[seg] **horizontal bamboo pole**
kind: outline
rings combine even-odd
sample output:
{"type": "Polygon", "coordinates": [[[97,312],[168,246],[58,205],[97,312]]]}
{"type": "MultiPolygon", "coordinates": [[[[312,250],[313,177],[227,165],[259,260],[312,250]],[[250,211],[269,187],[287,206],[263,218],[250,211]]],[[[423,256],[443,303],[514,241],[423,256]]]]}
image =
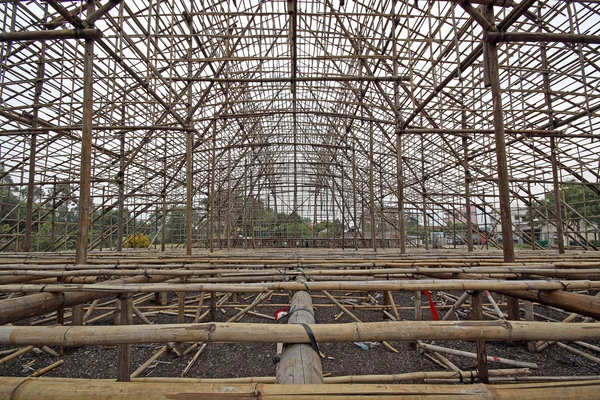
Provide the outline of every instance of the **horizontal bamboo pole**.
{"type": "Polygon", "coordinates": [[[557,33],[529,32],[487,32],[487,37],[485,40],[492,43],[505,42],[547,42],[570,43],[577,43],[600,44],[600,36],[594,35],[569,34],[557,33]]]}
{"type": "Polygon", "coordinates": [[[215,82],[246,83],[279,83],[302,82],[379,82],[390,82],[409,81],[409,76],[363,76],[365,75],[349,76],[334,76],[292,77],[270,78],[222,78],[200,77],[173,77],[172,79],[176,81],[215,82]]]}
{"type": "Polygon", "coordinates": [[[26,41],[31,40],[47,40],[70,39],[97,39],[102,37],[102,32],[98,29],[75,29],[73,30],[67,29],[61,30],[26,31],[22,32],[0,32],[0,42],[26,41]]]}
{"type": "MultiPolygon", "coordinates": [[[[431,379],[435,378],[439,379],[460,378],[460,373],[453,371],[422,371],[409,373],[393,374],[359,375],[333,376],[323,377],[324,384],[359,383],[384,382],[395,382],[411,380],[427,379],[431,379]]],[[[226,383],[274,383],[277,377],[259,376],[252,377],[224,378],[182,378],[160,377],[152,377],[132,379],[135,382],[159,382],[184,383],[211,383],[215,384],[226,383]]],[[[516,368],[514,369],[495,369],[489,370],[490,376],[519,376],[531,374],[530,368],[516,368]]],[[[478,377],[477,371],[464,372],[463,378],[468,379],[478,377]]]]}
{"type": "Polygon", "coordinates": [[[74,285],[59,284],[55,285],[6,285],[0,286],[0,292],[33,293],[46,292],[57,293],[82,292],[129,293],[168,292],[229,292],[248,293],[267,292],[273,290],[302,290],[307,288],[312,291],[332,290],[349,291],[397,291],[404,290],[411,291],[434,290],[488,290],[492,291],[509,290],[533,291],[538,290],[548,291],[575,290],[587,290],[600,288],[600,281],[577,280],[563,281],[547,281],[525,280],[521,281],[457,279],[396,280],[347,282],[341,281],[319,282],[307,282],[306,286],[295,282],[284,282],[249,284],[198,284],[178,283],[133,285],[135,284],[120,284],[115,281],[106,284],[74,285]]]}
{"type": "MultiPolygon", "coordinates": [[[[0,269],[1,284],[9,284],[13,283],[7,278],[20,279],[39,277],[107,276],[141,276],[168,275],[185,277],[198,276],[215,276],[219,274],[219,278],[237,277],[241,278],[252,277],[263,277],[267,280],[271,280],[275,277],[285,278],[302,275],[301,271],[291,270],[285,271],[285,276],[281,276],[281,271],[274,269],[238,269],[234,271],[226,269],[167,269],[146,268],[142,269],[96,269],[64,270],[0,269]]],[[[430,273],[452,273],[513,274],[532,274],[557,277],[580,275],[590,279],[600,276],[600,268],[565,269],[534,266],[529,267],[525,266],[516,267],[512,266],[443,267],[422,267],[402,268],[394,267],[359,269],[328,269],[308,270],[304,271],[304,275],[313,277],[322,276],[369,276],[416,275],[430,273]]]]}
{"type": "MultiPolygon", "coordinates": [[[[42,327],[20,326],[0,326],[0,345],[44,345],[67,346],[130,344],[140,343],[195,342],[265,343],[309,343],[306,332],[302,326],[297,324],[281,325],[269,325],[267,330],[264,324],[236,323],[204,323],[202,324],[178,324],[123,326],[64,326],[42,327]]],[[[439,340],[474,340],[478,339],[515,341],[534,340],[563,341],[583,341],[600,339],[600,324],[590,323],[567,324],[548,322],[513,321],[398,321],[386,322],[331,324],[316,324],[310,325],[318,342],[392,341],[439,340]]]]}
{"type": "Polygon", "coordinates": [[[546,400],[550,398],[579,399],[588,399],[595,398],[600,388],[600,380],[546,383],[531,383],[492,385],[477,384],[469,385],[460,385],[392,384],[384,385],[376,384],[280,385],[256,383],[238,384],[213,384],[170,382],[116,382],[103,380],[4,377],[0,379],[0,398],[9,398],[13,400],[57,400],[68,399],[103,400],[109,397],[116,400],[128,400],[142,398],[146,400],[184,398],[255,399],[293,399],[360,398],[395,399],[399,397],[408,400],[425,399],[450,400],[470,398],[481,400],[504,400],[511,399],[546,400]]]}

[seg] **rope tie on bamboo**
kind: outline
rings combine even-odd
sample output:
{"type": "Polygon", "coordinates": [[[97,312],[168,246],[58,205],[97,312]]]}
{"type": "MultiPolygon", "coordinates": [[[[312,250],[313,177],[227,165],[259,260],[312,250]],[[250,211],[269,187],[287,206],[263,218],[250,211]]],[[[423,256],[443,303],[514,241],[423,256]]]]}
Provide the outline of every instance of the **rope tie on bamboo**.
{"type": "Polygon", "coordinates": [[[305,287],[307,292],[310,294],[311,292],[309,286],[307,285],[307,281],[309,281],[309,279],[305,274],[304,270],[300,268],[297,268],[297,270],[301,273],[302,277],[304,277],[306,281],[302,282],[302,283],[305,287]]]}
{"type": "Polygon", "coordinates": [[[152,277],[148,274],[147,269],[144,269],[143,271],[143,275],[146,279],[150,280],[151,278],[152,277]]]}
{"type": "Polygon", "coordinates": [[[568,283],[562,282],[564,281],[559,281],[559,283],[563,286],[563,290],[568,292],[572,292],[573,290],[573,288],[571,284],[567,282],[568,283]]]}

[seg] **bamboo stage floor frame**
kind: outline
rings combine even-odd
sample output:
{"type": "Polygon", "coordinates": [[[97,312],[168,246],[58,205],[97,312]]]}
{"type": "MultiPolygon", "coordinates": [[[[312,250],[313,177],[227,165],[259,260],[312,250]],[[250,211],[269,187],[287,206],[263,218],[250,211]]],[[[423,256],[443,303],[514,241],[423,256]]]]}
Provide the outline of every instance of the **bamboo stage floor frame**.
{"type": "MultiPolygon", "coordinates": [[[[310,289],[317,309],[334,307],[319,290],[328,290],[349,309],[370,312],[392,311],[387,291],[410,296],[423,290],[459,292],[466,290],[496,290],[567,294],[592,302],[600,283],[596,278],[600,269],[600,257],[592,254],[568,254],[554,258],[533,251],[514,263],[505,263],[494,252],[471,255],[461,252],[429,254],[421,253],[401,257],[389,250],[382,253],[298,250],[276,250],[260,253],[234,251],[215,255],[201,251],[191,256],[173,251],[163,257],[157,252],[104,252],[93,259],[95,264],[79,265],[72,263],[64,253],[52,260],[46,256],[26,258],[0,256],[0,282],[5,278],[95,278],[97,283],[0,283],[0,292],[12,298],[0,300],[0,307],[18,302],[25,311],[33,301],[46,301],[51,298],[59,306],[61,297],[72,307],[78,295],[89,305],[93,298],[107,297],[92,307],[99,315],[89,319],[88,326],[72,326],[67,308],[65,326],[0,326],[0,345],[104,346],[161,343],[172,349],[172,343],[207,343],[209,347],[215,343],[308,343],[306,332],[299,326],[237,322],[203,322],[196,324],[171,324],[149,325],[160,311],[172,310],[171,317],[206,318],[211,311],[206,302],[215,294],[218,300],[215,310],[219,315],[237,308],[254,312],[251,302],[258,301],[261,294],[271,292],[276,301],[262,304],[264,308],[285,307],[292,291],[310,289]],[[147,300],[137,306],[148,319],[145,325],[98,326],[100,319],[115,318],[114,297],[124,293],[133,293],[147,300]],[[159,293],[166,295],[170,293],[188,294],[179,304],[174,295],[169,303],[149,304],[147,298],[159,293]],[[308,277],[308,282],[300,284],[292,281],[299,276],[308,277]],[[493,274],[502,274],[508,279],[492,279],[493,274]]],[[[592,321],[572,323],[525,321],[419,321],[404,320],[396,322],[322,323],[311,325],[318,343],[447,340],[466,341],[480,339],[499,341],[600,341],[600,325],[592,321]]],[[[343,377],[325,378],[330,382],[352,382],[355,390],[367,396],[398,396],[399,391],[377,393],[368,374],[347,380],[343,377]]],[[[420,385],[410,389],[407,395],[457,396],[456,392],[428,392],[432,385],[420,385]]],[[[31,316],[39,315],[44,324],[56,322],[57,314],[40,303],[40,312],[31,312],[31,316]]],[[[299,392],[307,398],[336,398],[332,392],[299,392]]],[[[436,302],[440,310],[450,308],[454,297],[443,296],[436,302]]],[[[452,381],[457,378],[448,371],[438,376],[434,374],[425,378],[452,381]]],[[[477,393],[501,399],[492,385],[477,393]]],[[[397,309],[408,315],[415,306],[399,303],[397,309]]],[[[269,399],[271,388],[267,386],[259,395],[269,399]]],[[[290,398],[291,393],[273,393],[274,398],[290,398]]],[[[145,385],[161,385],[168,382],[143,381],[145,385]]],[[[503,375],[494,377],[508,383],[512,377],[503,375]]],[[[559,306],[555,311],[546,308],[558,320],[559,306]]],[[[472,305],[468,302],[460,307],[468,311],[472,305]]],[[[157,397],[164,390],[157,386],[157,397]]],[[[591,302],[581,312],[594,306],[591,302]]],[[[209,383],[218,386],[219,380],[209,383]]],[[[498,317],[488,314],[487,319],[498,317]]]]}

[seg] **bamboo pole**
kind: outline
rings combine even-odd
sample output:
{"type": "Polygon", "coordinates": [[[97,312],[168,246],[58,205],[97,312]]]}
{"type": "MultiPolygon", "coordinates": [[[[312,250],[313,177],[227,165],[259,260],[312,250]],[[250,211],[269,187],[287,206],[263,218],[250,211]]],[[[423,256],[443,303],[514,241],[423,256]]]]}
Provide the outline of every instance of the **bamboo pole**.
{"type": "MultiPolygon", "coordinates": [[[[17,326],[0,326],[0,344],[74,346],[97,344],[108,345],[142,343],[193,342],[270,343],[284,342],[289,343],[308,343],[306,333],[302,327],[295,324],[283,325],[270,325],[266,331],[263,324],[232,323],[206,323],[204,324],[180,324],[125,326],[65,326],[43,327],[17,326]]],[[[566,324],[547,322],[510,321],[400,321],[394,322],[353,323],[339,324],[318,324],[311,326],[318,342],[383,341],[446,340],[515,340],[584,341],[600,339],[600,325],[592,323],[566,324]]]]}
{"type": "MultiPolygon", "coordinates": [[[[476,342],[476,351],[477,369],[479,376],[480,382],[487,384],[489,381],[488,366],[487,362],[488,360],[485,340],[478,339],[476,342]]],[[[471,295],[472,301],[471,317],[473,321],[483,320],[482,307],[482,294],[480,291],[476,291],[471,295]]]]}
{"type": "Polygon", "coordinates": [[[138,376],[149,366],[156,360],[159,358],[168,351],[168,347],[169,346],[165,345],[135,370],[130,376],[130,381],[137,377],[138,376]]]}
{"type": "Polygon", "coordinates": [[[33,31],[11,32],[0,32],[0,42],[28,41],[33,40],[37,41],[73,39],[82,39],[91,40],[101,38],[102,34],[101,30],[91,28],[93,29],[73,29],[51,30],[33,31]]]}
{"type": "Polygon", "coordinates": [[[39,377],[56,368],[64,363],[64,360],[59,360],[55,362],[47,366],[48,367],[41,368],[33,372],[29,377],[39,377]]]}
{"type": "MultiPolygon", "coordinates": [[[[479,355],[475,353],[452,349],[442,347],[428,344],[419,344],[418,346],[424,349],[429,350],[466,357],[474,359],[478,359],[479,355]]],[[[497,362],[521,368],[532,368],[536,369],[538,368],[537,364],[533,363],[512,360],[498,357],[494,356],[486,356],[486,360],[489,362],[497,362]]],[[[484,378],[480,376],[480,378],[484,378]]]]}
{"type": "MultiPolygon", "coordinates": [[[[344,306],[340,303],[332,296],[326,291],[325,290],[321,292],[331,301],[343,312],[347,315],[357,323],[362,323],[362,321],[351,312],[344,306]]],[[[382,344],[395,353],[398,353],[398,351],[386,341],[382,341],[382,344]]]]}
{"type": "MultiPolygon", "coordinates": [[[[383,382],[394,382],[411,380],[430,379],[441,379],[460,378],[460,374],[454,371],[421,371],[415,372],[396,374],[358,375],[336,376],[327,376],[323,378],[325,384],[360,383],[383,382]]],[[[234,384],[243,383],[274,383],[276,378],[265,376],[255,376],[253,377],[223,378],[180,378],[160,377],[138,378],[131,381],[137,382],[153,382],[162,383],[166,382],[177,383],[211,383],[215,384],[224,383],[234,384]]],[[[493,369],[489,371],[490,375],[495,377],[506,376],[521,376],[531,374],[530,368],[518,368],[516,369],[493,369]]],[[[472,372],[473,378],[477,377],[477,371],[469,371],[468,375],[470,379],[472,372]]],[[[588,380],[593,378],[588,376],[588,380]]]]}
{"type": "Polygon", "coordinates": [[[34,349],[36,347],[34,346],[28,346],[16,351],[9,355],[1,359],[0,360],[0,365],[5,363],[13,359],[18,357],[23,354],[34,349]]]}
{"type": "Polygon", "coordinates": [[[207,345],[205,342],[195,354],[194,356],[187,365],[183,372],[182,371],[181,377],[184,377],[189,371],[193,366],[197,359],[203,351],[207,345]]]}
{"type": "Polygon", "coordinates": [[[31,400],[48,399],[50,394],[54,400],[64,398],[94,400],[104,399],[109,395],[114,398],[123,399],[143,398],[149,400],[171,398],[191,393],[195,396],[206,398],[213,398],[217,396],[223,399],[245,398],[252,399],[288,399],[293,397],[307,399],[339,398],[354,397],[359,394],[363,397],[376,397],[381,400],[402,397],[408,399],[434,398],[438,400],[449,400],[460,398],[476,397],[483,400],[494,400],[526,398],[532,400],[544,400],[550,398],[594,398],[600,386],[599,380],[492,385],[483,384],[448,386],[415,384],[381,385],[357,384],[353,385],[341,384],[319,385],[276,385],[259,383],[221,384],[212,384],[172,382],[134,382],[130,383],[76,379],[44,378],[46,379],[30,378],[4,377],[0,379],[0,397],[16,400],[26,399],[31,400]]]}

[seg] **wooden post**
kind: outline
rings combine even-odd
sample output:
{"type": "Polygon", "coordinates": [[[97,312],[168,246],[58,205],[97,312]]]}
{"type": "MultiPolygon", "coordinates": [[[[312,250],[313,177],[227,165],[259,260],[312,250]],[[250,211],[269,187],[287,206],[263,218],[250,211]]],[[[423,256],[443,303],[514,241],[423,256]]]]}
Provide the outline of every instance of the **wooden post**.
{"type": "MultiPolygon", "coordinates": [[[[320,355],[308,344],[293,344],[284,349],[280,361],[277,365],[276,370],[276,384],[323,384],[323,376],[320,355]]],[[[314,311],[312,305],[311,295],[305,291],[297,291],[292,298],[290,309],[291,315],[288,320],[288,324],[315,324],[314,311]]],[[[302,277],[298,277],[297,281],[303,282],[306,280],[302,277]]]]}
{"type": "MultiPolygon", "coordinates": [[[[477,364],[478,374],[480,382],[485,384],[489,383],[489,378],[487,360],[486,344],[484,339],[477,339],[476,342],[477,364]]],[[[471,320],[483,320],[482,305],[482,296],[480,291],[476,291],[472,293],[472,301],[471,320]]]]}
{"type": "MultiPolygon", "coordinates": [[[[131,344],[119,344],[117,347],[117,382],[130,382],[131,366],[131,344]]],[[[119,325],[131,325],[133,317],[133,298],[132,294],[124,294],[119,296],[121,307],[120,318],[119,325]]]]}

